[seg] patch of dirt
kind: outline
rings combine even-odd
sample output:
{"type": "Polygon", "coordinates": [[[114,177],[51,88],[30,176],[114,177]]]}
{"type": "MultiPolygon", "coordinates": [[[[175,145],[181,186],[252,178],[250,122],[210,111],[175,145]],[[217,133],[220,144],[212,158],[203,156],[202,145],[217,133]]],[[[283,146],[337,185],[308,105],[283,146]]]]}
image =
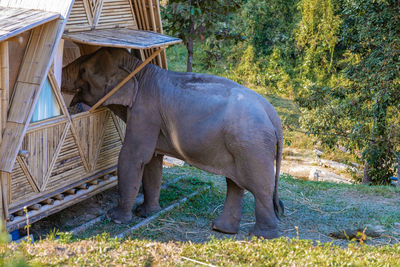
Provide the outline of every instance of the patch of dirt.
{"type": "Polygon", "coordinates": [[[118,193],[117,188],[115,187],[100,193],[92,197],[45,218],[33,224],[30,229],[30,233],[34,235],[35,241],[39,238],[44,238],[47,234],[55,229],[61,232],[68,231],[85,223],[99,216],[103,215],[111,208],[117,205],[118,193]]]}
{"type": "Polygon", "coordinates": [[[284,153],[281,167],[281,171],[288,174],[301,179],[317,181],[326,181],[340,183],[345,183],[349,184],[353,182],[351,175],[345,170],[350,169],[353,171],[357,171],[354,167],[350,166],[340,163],[332,161],[322,159],[317,155],[319,154],[312,151],[303,151],[292,149],[285,149],[283,155],[284,153]]]}

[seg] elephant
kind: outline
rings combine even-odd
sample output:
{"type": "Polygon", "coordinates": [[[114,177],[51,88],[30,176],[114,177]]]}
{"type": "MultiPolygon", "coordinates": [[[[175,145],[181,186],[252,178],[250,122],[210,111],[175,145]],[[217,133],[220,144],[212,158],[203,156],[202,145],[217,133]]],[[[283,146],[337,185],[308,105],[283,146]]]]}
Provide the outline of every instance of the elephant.
{"type": "MultiPolygon", "coordinates": [[[[107,212],[107,216],[115,223],[129,223],[133,218],[132,209],[141,184],[143,185],[144,202],[134,210],[136,215],[144,217],[160,210],[159,199],[162,171],[163,156],[168,155],[182,160],[190,165],[205,171],[226,177],[227,191],[223,212],[210,224],[213,230],[230,234],[238,233],[241,217],[241,209],[244,190],[251,192],[255,200],[255,213],[256,221],[249,234],[270,239],[280,236],[278,225],[279,218],[283,211],[283,206],[278,197],[278,184],[282,154],[283,136],[281,121],[275,109],[264,97],[245,87],[228,79],[213,75],[193,73],[184,73],[169,71],[152,64],[148,64],[114,94],[101,105],[108,107],[126,122],[125,139],[118,158],[118,205],[107,212]]],[[[126,49],[104,47],[91,54],[82,56],[62,69],[62,92],[75,93],[71,105],[81,102],[92,106],[112,89],[142,62],[126,49]]]]}

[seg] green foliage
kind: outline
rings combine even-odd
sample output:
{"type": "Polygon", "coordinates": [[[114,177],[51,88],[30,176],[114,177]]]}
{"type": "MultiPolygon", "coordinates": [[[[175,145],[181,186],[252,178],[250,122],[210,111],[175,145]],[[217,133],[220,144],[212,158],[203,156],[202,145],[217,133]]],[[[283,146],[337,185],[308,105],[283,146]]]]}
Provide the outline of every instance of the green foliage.
{"type": "Polygon", "coordinates": [[[17,249],[16,248],[12,249],[9,247],[9,243],[10,239],[8,234],[4,229],[2,221],[0,219],[0,266],[13,267],[23,267],[28,266],[21,251],[17,249]]]}
{"type": "Polygon", "coordinates": [[[394,171],[394,149],[399,148],[399,144],[393,137],[393,129],[399,122],[399,112],[400,100],[399,96],[400,84],[398,80],[400,73],[400,24],[399,15],[400,9],[397,1],[337,1],[336,9],[331,2],[303,0],[300,5],[302,12],[302,21],[299,25],[297,40],[298,46],[302,48],[303,62],[301,69],[302,76],[304,83],[304,89],[296,100],[304,108],[303,127],[314,134],[326,144],[332,147],[341,144],[360,156],[360,160],[367,162],[369,168],[368,175],[374,184],[387,184],[394,171]],[[326,2],[325,6],[319,2],[326,2]]]}
{"type": "Polygon", "coordinates": [[[248,0],[242,6],[239,16],[236,18],[235,23],[240,31],[245,37],[246,41],[256,49],[256,54],[264,56],[272,53],[275,47],[278,47],[284,55],[285,60],[290,60],[293,56],[294,41],[292,37],[296,19],[297,16],[296,7],[298,0],[276,0],[270,1],[248,0]]]}
{"type": "Polygon", "coordinates": [[[168,0],[166,4],[162,9],[162,14],[164,22],[164,29],[171,34],[176,35],[184,41],[188,51],[188,59],[187,70],[192,71],[193,41],[195,40],[207,38],[215,33],[223,27],[223,22],[229,21],[229,18],[234,11],[239,7],[239,1],[217,0],[168,0]]]}
{"type": "Polygon", "coordinates": [[[242,84],[247,85],[259,85],[262,78],[260,68],[258,65],[259,64],[255,58],[255,52],[253,46],[249,45],[244,52],[240,59],[240,62],[232,72],[233,76],[232,79],[242,84]]]}
{"type": "Polygon", "coordinates": [[[265,76],[265,87],[273,89],[269,92],[282,96],[287,96],[293,97],[294,91],[294,85],[290,76],[287,70],[289,67],[283,58],[280,50],[275,46],[272,53],[269,57],[269,60],[266,69],[264,70],[265,76]]]}
{"type": "MultiPolygon", "coordinates": [[[[316,137],[320,143],[331,151],[341,147],[352,153],[352,158],[365,167],[365,178],[375,184],[387,184],[395,171],[395,153],[400,153],[400,54],[400,13],[398,1],[394,0],[276,0],[268,1],[248,0],[242,2],[241,8],[222,23],[219,18],[210,28],[214,30],[202,44],[197,54],[200,59],[197,70],[222,75],[267,95],[276,95],[294,100],[300,107],[300,121],[301,129],[298,129],[298,120],[284,120],[284,128],[300,130],[316,137]]],[[[180,23],[172,25],[175,32],[187,32],[180,23]]],[[[290,131],[287,135],[296,136],[290,131]]]]}

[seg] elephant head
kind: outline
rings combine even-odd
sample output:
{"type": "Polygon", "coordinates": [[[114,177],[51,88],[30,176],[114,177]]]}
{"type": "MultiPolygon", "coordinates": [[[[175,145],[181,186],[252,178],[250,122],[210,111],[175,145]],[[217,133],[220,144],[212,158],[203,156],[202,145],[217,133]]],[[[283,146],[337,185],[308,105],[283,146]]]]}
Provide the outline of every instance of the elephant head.
{"type": "MultiPolygon", "coordinates": [[[[63,78],[61,90],[65,93],[71,93],[75,95],[70,105],[72,106],[79,102],[92,106],[96,103],[128,75],[125,65],[123,66],[124,58],[133,58],[126,50],[120,49],[112,49],[102,48],[92,54],[80,57],[70,64],[63,68],[63,78]]],[[[103,103],[104,106],[113,105],[122,105],[128,107],[132,106],[136,92],[138,88],[138,84],[135,76],[124,85],[114,94],[103,103]]]]}

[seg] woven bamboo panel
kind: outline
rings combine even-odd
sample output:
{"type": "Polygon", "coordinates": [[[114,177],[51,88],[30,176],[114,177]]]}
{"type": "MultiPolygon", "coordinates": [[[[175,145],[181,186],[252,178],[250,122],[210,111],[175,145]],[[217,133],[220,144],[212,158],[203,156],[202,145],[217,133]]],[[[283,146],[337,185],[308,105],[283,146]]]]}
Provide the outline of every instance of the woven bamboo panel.
{"type": "MultiPolygon", "coordinates": [[[[157,0],[132,0],[133,5],[137,23],[140,30],[145,30],[157,32],[162,34],[162,24],[160,14],[160,9],[159,4],[157,0]]],[[[167,64],[165,51],[164,51],[151,62],[154,64],[156,64],[163,68],[167,69],[167,64]]],[[[144,50],[144,56],[143,60],[149,57],[153,53],[153,49],[144,50]]]]}
{"type": "Polygon", "coordinates": [[[20,161],[16,160],[13,168],[11,176],[11,183],[10,188],[11,186],[11,194],[10,199],[11,197],[11,203],[16,203],[14,202],[22,201],[28,199],[36,194],[36,192],[31,184],[28,180],[26,173],[23,170],[21,166],[20,161]]]}
{"type": "Polygon", "coordinates": [[[91,10],[85,5],[84,0],[75,0],[74,4],[71,11],[70,15],[67,21],[65,29],[69,31],[77,31],[90,30],[91,28],[92,23],[91,10]]]}
{"type": "Polygon", "coordinates": [[[122,146],[122,141],[119,133],[112,117],[113,116],[108,116],[104,133],[104,136],[97,160],[95,170],[99,170],[114,166],[117,164],[119,153],[122,146]]]}
{"type": "Polygon", "coordinates": [[[28,167],[33,178],[41,189],[44,185],[46,176],[48,171],[50,171],[50,166],[56,154],[59,145],[61,145],[62,137],[64,133],[66,127],[66,123],[62,123],[52,127],[40,128],[32,132],[29,132],[26,134],[22,143],[22,149],[30,152],[30,156],[26,160],[28,167]]]}
{"type": "Polygon", "coordinates": [[[99,18],[97,24],[95,25],[96,29],[112,28],[119,27],[127,27],[137,29],[137,24],[134,16],[133,11],[130,0],[104,0],[99,18]]]}
{"type": "Polygon", "coordinates": [[[117,128],[119,134],[122,141],[124,141],[125,134],[126,130],[126,123],[121,119],[117,116],[113,114],[113,116],[114,122],[117,128]]]}
{"type": "Polygon", "coordinates": [[[69,129],[64,142],[61,148],[52,170],[46,186],[45,190],[54,190],[66,185],[73,183],[73,182],[81,179],[85,176],[86,172],[81,156],[78,149],[78,145],[70,129],[69,129]]]}
{"type": "Polygon", "coordinates": [[[110,112],[107,110],[102,110],[102,111],[80,117],[79,116],[72,119],[75,128],[77,132],[77,136],[86,159],[90,170],[94,169],[99,151],[101,146],[104,133],[106,120],[110,116],[110,112]]]}

